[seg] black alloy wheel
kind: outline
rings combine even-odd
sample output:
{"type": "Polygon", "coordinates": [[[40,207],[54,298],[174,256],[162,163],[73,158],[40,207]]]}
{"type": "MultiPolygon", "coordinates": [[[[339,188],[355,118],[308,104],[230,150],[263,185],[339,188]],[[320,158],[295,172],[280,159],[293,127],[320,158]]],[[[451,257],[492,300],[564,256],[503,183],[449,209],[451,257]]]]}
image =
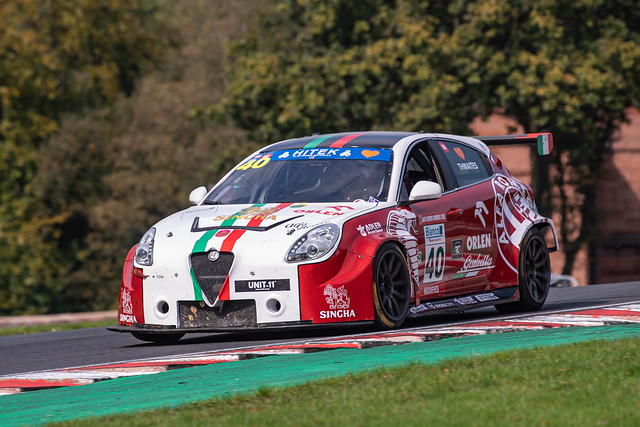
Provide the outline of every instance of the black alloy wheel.
{"type": "Polygon", "coordinates": [[[519,286],[520,300],[512,303],[502,304],[496,306],[499,312],[506,313],[511,313],[521,311],[532,311],[539,310],[545,303],[550,287],[550,277],[551,271],[548,247],[540,230],[536,228],[532,228],[524,238],[520,248],[519,261],[519,286]]]}
{"type": "Polygon", "coordinates": [[[407,316],[410,304],[411,294],[411,283],[409,271],[405,257],[398,245],[389,242],[382,245],[375,257],[373,275],[375,320],[380,327],[390,329],[398,327],[403,323],[407,316]]]}

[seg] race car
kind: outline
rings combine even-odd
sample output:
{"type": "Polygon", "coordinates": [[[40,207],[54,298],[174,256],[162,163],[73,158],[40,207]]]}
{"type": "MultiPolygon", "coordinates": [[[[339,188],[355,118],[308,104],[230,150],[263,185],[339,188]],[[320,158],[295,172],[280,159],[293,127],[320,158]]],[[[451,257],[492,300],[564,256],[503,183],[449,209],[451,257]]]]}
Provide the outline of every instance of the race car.
{"type": "Polygon", "coordinates": [[[111,330],[131,333],[140,340],[165,343],[179,340],[186,333],[329,325],[375,324],[384,329],[398,328],[409,317],[495,305],[502,312],[537,310],[543,306],[550,286],[550,253],[559,247],[553,221],[538,213],[531,188],[513,177],[487,145],[536,144],[541,155],[550,153],[554,141],[550,133],[480,137],[404,132],[351,132],[300,137],[272,144],[248,156],[211,189],[199,186],[189,194],[192,206],[155,223],[125,257],[117,323],[111,330]]]}

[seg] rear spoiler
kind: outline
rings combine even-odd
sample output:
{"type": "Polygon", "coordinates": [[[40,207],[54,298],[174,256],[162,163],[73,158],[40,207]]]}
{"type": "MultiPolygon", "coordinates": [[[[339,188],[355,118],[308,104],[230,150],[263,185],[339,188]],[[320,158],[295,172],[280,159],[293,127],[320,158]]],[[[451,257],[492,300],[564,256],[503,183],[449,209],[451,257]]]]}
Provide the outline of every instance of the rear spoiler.
{"type": "Polygon", "coordinates": [[[545,133],[534,133],[515,135],[491,136],[474,136],[474,138],[479,140],[490,146],[495,146],[518,145],[524,144],[531,145],[537,144],[538,148],[538,155],[548,155],[552,151],[553,145],[553,137],[551,133],[547,132],[545,133]]]}

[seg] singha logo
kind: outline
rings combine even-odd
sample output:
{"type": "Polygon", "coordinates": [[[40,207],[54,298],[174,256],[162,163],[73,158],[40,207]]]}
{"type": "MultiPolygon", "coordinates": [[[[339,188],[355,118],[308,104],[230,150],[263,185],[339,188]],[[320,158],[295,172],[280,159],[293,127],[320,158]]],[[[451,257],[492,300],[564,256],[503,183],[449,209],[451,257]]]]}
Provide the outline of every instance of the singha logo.
{"type": "Polygon", "coordinates": [[[343,285],[336,290],[332,285],[327,285],[324,289],[323,293],[326,297],[326,301],[329,306],[330,310],[341,309],[348,309],[350,305],[350,299],[348,296],[347,289],[346,291],[343,285]]]}

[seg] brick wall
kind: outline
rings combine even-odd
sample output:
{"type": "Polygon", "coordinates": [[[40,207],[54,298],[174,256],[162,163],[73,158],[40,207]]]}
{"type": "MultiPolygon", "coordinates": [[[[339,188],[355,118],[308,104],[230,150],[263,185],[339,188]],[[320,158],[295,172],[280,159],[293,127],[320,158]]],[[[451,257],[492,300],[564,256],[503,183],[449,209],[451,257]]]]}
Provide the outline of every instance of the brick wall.
{"type": "MultiPolygon", "coordinates": [[[[576,277],[581,285],[596,283],[607,283],[640,280],[640,113],[635,108],[627,111],[630,123],[624,125],[612,143],[611,150],[604,160],[596,188],[597,235],[593,244],[579,252],[571,274],[576,277]]],[[[493,150],[507,166],[513,175],[529,185],[530,182],[530,150],[525,147],[494,147],[493,150]]],[[[478,135],[497,135],[511,133],[524,133],[524,130],[511,120],[496,115],[485,121],[478,119],[471,123],[472,130],[478,135]]],[[[561,273],[564,263],[564,256],[561,250],[551,255],[552,272],[561,273]]],[[[555,217],[556,226],[560,223],[559,218],[555,217]]],[[[562,142],[554,141],[556,145],[562,142]]]]}
{"type": "Polygon", "coordinates": [[[640,280],[640,114],[637,109],[627,110],[630,123],[623,125],[619,133],[612,143],[611,151],[604,161],[596,189],[597,239],[590,247],[591,268],[590,277],[594,283],[601,283],[640,280]]]}

